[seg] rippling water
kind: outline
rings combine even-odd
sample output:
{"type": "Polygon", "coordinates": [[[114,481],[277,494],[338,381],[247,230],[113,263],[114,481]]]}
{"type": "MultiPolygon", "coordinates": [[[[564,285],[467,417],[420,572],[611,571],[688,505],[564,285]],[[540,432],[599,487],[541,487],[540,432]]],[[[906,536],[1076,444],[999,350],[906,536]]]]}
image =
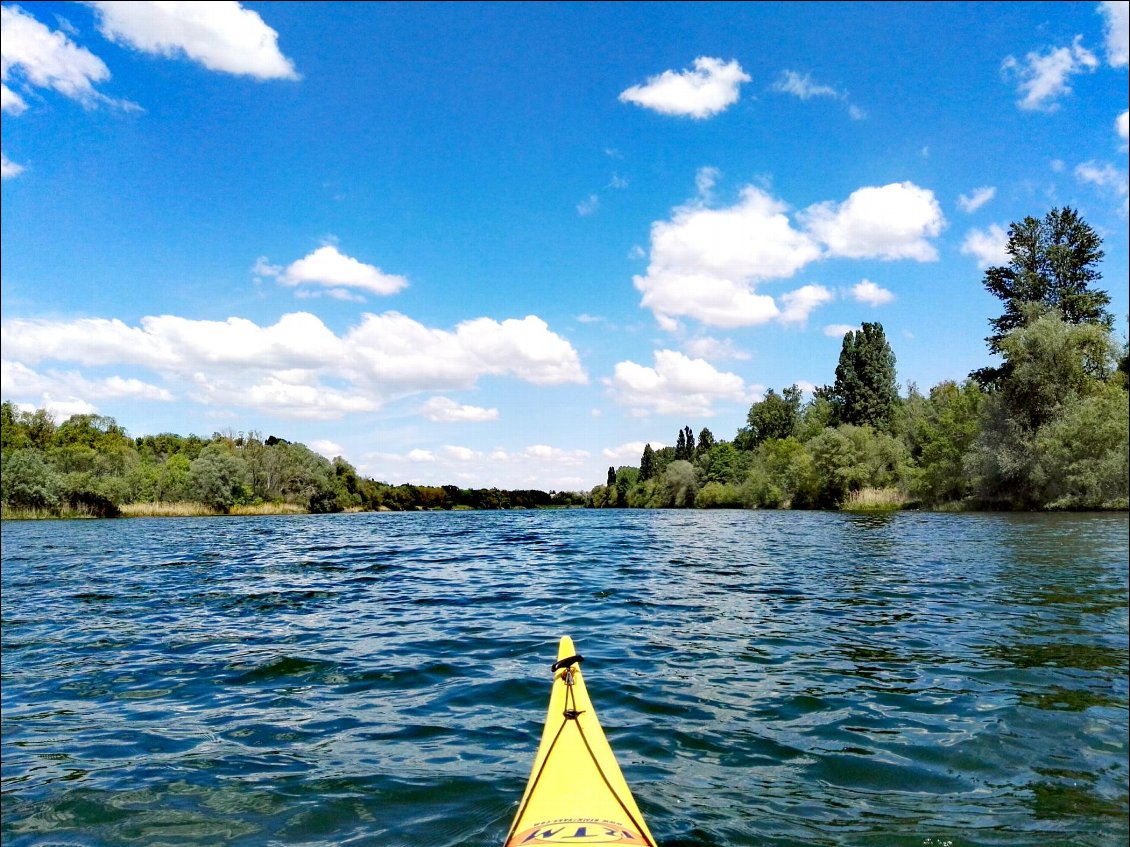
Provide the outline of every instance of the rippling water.
{"type": "Polygon", "coordinates": [[[597,711],[652,830],[662,845],[1122,845],[1128,842],[1128,516],[906,515],[864,517],[827,513],[624,511],[620,510],[4,523],[2,537],[2,838],[4,845],[500,845],[525,784],[544,716],[558,636],[575,637],[597,711]]]}

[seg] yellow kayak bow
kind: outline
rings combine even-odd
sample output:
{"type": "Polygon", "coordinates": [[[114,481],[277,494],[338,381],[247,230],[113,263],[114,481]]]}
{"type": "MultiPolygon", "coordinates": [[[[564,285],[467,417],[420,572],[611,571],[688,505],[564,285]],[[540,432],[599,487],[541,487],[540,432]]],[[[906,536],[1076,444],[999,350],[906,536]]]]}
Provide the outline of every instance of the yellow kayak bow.
{"type": "Polygon", "coordinates": [[[557,662],[553,664],[553,684],[544,730],[525,791],[504,847],[532,847],[536,845],[603,844],[658,846],[648,829],[605,736],[588,695],[580,669],[581,656],[577,655],[571,638],[567,636],[560,639],[557,662]]]}

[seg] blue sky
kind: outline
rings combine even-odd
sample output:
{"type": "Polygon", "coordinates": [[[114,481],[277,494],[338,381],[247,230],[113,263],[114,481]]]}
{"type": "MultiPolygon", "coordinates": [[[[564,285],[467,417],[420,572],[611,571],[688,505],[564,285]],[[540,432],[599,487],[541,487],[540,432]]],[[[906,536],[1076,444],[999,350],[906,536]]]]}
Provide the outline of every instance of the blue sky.
{"type": "Polygon", "coordinates": [[[899,380],[925,389],[989,363],[983,339],[1002,307],[980,285],[984,268],[1001,262],[1009,223],[1071,205],[1104,237],[1103,276],[1122,341],[1127,323],[1127,3],[250,3],[3,3],[2,397],[27,407],[111,415],[132,434],[250,431],[301,441],[382,481],[581,490],[602,482],[608,465],[637,464],[643,444],[668,445],[684,425],[731,439],[767,388],[831,384],[844,330],[880,321],[896,354],[899,380]]]}

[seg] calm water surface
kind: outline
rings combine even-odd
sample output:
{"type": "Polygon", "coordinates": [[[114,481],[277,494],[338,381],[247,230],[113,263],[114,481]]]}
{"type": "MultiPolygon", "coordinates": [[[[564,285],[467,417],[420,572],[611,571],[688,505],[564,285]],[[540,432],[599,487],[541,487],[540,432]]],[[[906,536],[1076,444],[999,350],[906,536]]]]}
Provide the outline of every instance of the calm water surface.
{"type": "Polygon", "coordinates": [[[500,845],[516,807],[539,739],[558,636],[575,638],[596,708],[651,828],[662,845],[1123,845],[1128,842],[1128,516],[902,515],[875,518],[826,513],[627,511],[612,510],[7,523],[2,531],[2,844],[11,845],[500,845]]]}

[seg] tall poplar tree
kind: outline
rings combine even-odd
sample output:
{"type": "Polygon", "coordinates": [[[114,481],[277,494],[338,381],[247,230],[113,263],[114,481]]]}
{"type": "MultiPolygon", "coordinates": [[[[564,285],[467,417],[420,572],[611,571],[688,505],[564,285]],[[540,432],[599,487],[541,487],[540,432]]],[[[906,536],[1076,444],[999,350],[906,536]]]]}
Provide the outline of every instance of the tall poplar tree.
{"type": "Polygon", "coordinates": [[[834,384],[830,393],[837,419],[841,423],[870,426],[880,431],[890,430],[894,407],[898,400],[894,354],[887,341],[881,324],[863,322],[861,330],[845,333],[834,384]]]}
{"type": "Polygon", "coordinates": [[[641,459],[639,478],[641,482],[649,480],[655,476],[656,468],[656,459],[654,451],[649,442],[644,448],[641,459]]]}

